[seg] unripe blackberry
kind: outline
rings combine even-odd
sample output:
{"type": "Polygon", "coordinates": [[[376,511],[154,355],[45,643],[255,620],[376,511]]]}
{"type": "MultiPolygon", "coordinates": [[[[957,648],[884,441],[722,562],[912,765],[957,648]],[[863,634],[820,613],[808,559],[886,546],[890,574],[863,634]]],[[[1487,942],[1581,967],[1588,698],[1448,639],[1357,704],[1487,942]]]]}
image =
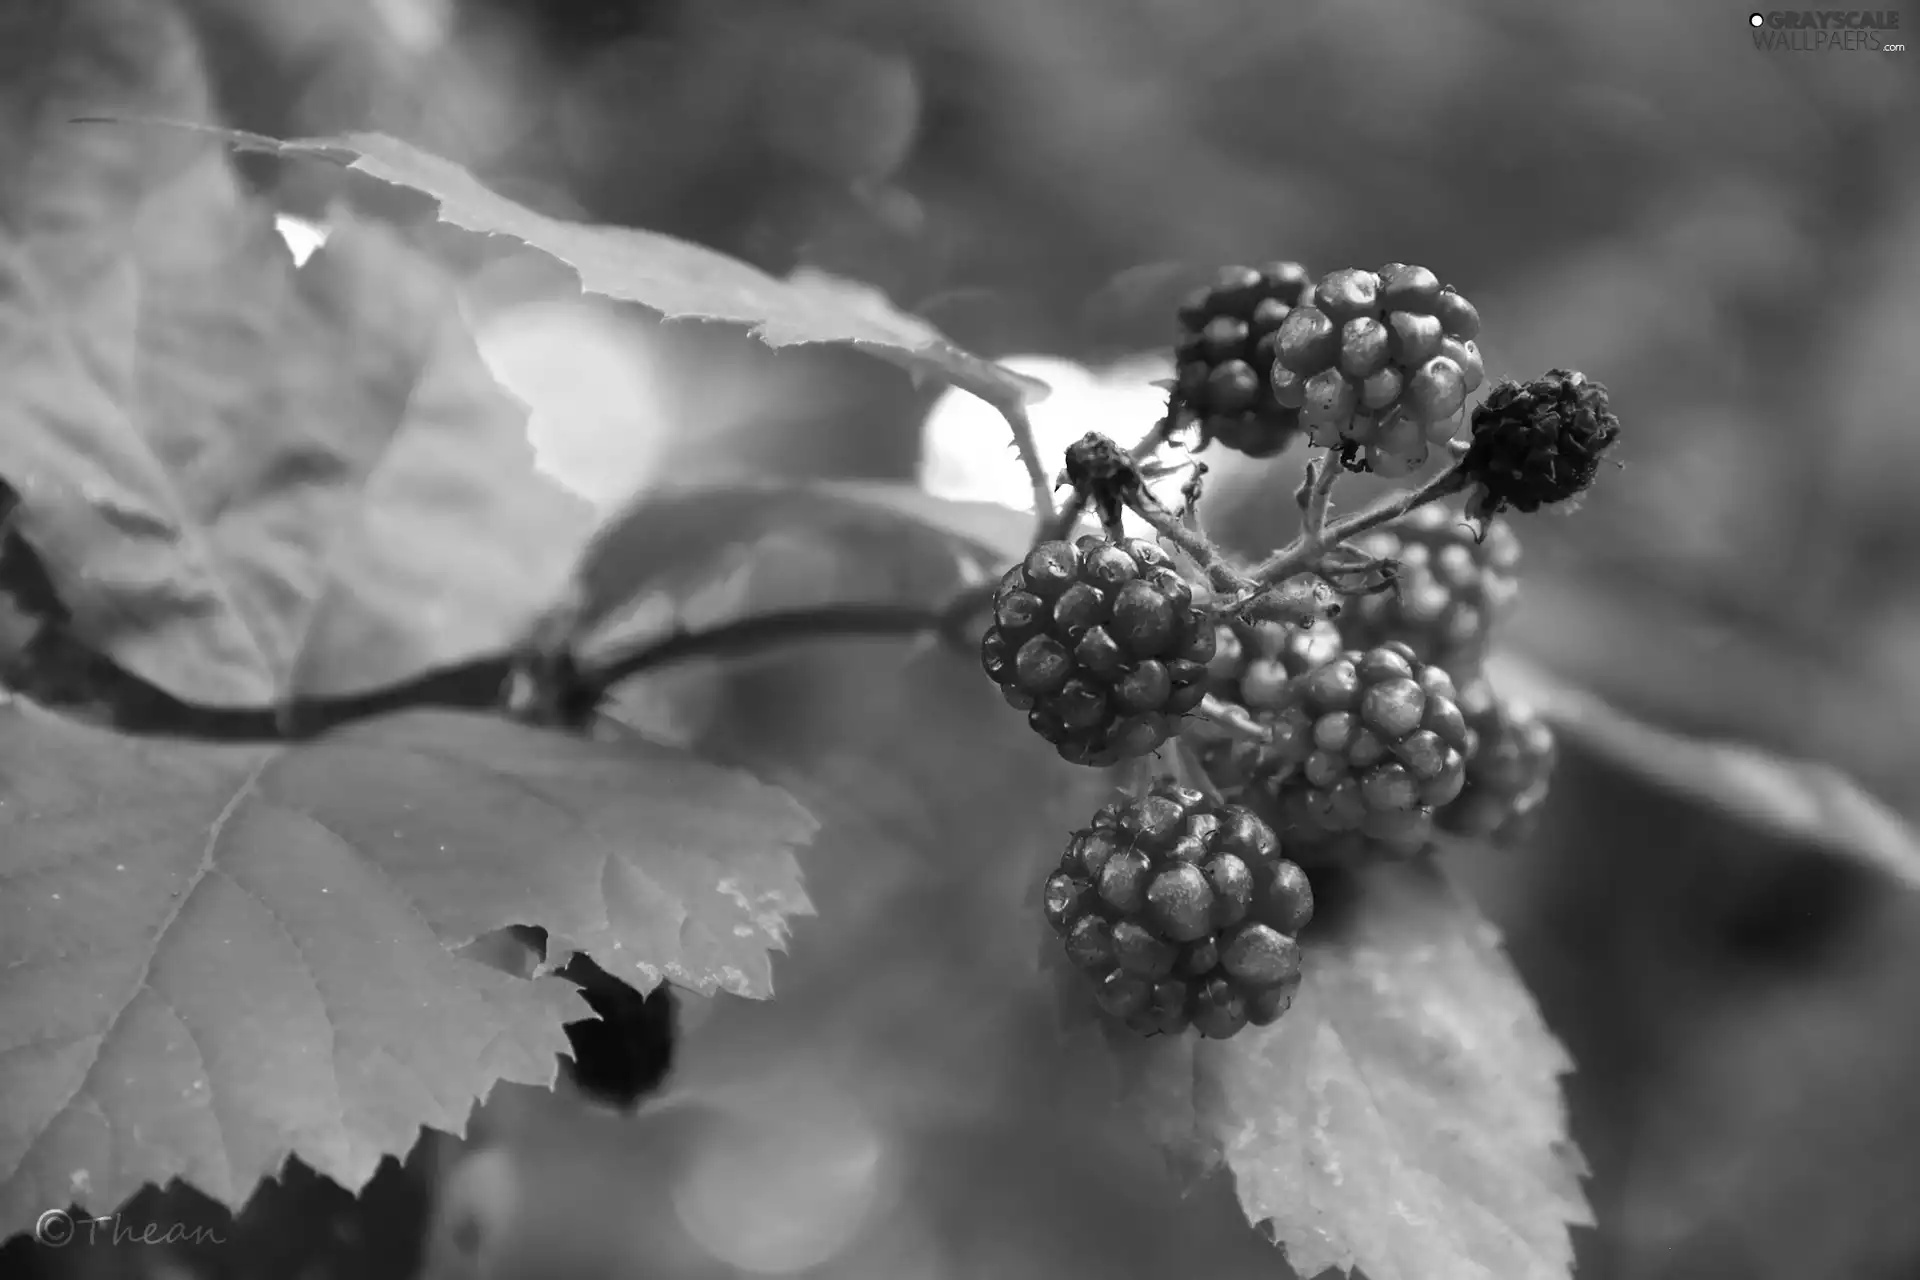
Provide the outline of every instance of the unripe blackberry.
{"type": "Polygon", "coordinates": [[[1347,268],[1327,274],[1313,289],[1312,298],[1291,310],[1277,333],[1268,378],[1278,399],[1302,407],[1301,420],[1315,446],[1341,448],[1349,467],[1391,475],[1405,475],[1425,464],[1431,447],[1453,438],[1455,417],[1485,376],[1476,342],[1480,318],[1470,303],[1423,267],[1395,263],[1376,272],[1347,268]]]}
{"type": "Polygon", "coordinates": [[[1458,703],[1454,682],[1442,668],[1419,661],[1408,646],[1393,641],[1363,650],[1353,649],[1291,681],[1275,721],[1274,755],[1298,764],[1266,789],[1276,802],[1281,826],[1299,857],[1319,862],[1365,856],[1409,857],[1423,850],[1432,839],[1434,811],[1459,797],[1475,742],[1458,703]]]}
{"type": "Polygon", "coordinates": [[[1224,701],[1239,705],[1272,734],[1271,742],[1208,737],[1193,745],[1213,784],[1230,797],[1248,796],[1249,803],[1276,787],[1280,778],[1299,764],[1305,755],[1302,745],[1310,720],[1288,700],[1295,681],[1309,671],[1341,656],[1347,647],[1341,630],[1323,620],[1307,628],[1268,623],[1251,629],[1221,626],[1209,691],[1224,701]]]}
{"type": "Polygon", "coordinates": [[[1498,513],[1510,507],[1525,513],[1574,497],[1592,485],[1601,456],[1617,442],[1621,425],[1610,409],[1606,388],[1576,372],[1556,369],[1529,383],[1500,382],[1472,415],[1472,440],[1460,466],[1470,481],[1468,512],[1477,518],[1498,513]]]}
{"type": "Polygon", "coordinates": [[[1208,665],[1216,655],[1216,632],[1205,611],[1195,606],[1193,589],[1158,545],[1142,538],[1114,542],[1098,535],[1040,544],[1004,577],[994,596],[994,618],[982,639],[981,662],[1010,705],[1027,712],[1030,726],[1071,762],[1100,768],[1153,751],[1172,733],[1178,718],[1193,710],[1207,692],[1208,665]]]}
{"type": "Polygon", "coordinates": [[[1520,541],[1506,521],[1496,518],[1489,522],[1482,540],[1459,512],[1439,502],[1417,508],[1400,519],[1356,540],[1356,547],[1370,555],[1398,560],[1402,572],[1391,590],[1347,598],[1341,614],[1342,633],[1353,647],[1366,648],[1392,641],[1406,643],[1418,660],[1442,667],[1459,682],[1472,683],[1484,664],[1494,627],[1511,613],[1520,589],[1515,573],[1520,557],[1520,541]]]}
{"type": "Polygon", "coordinates": [[[1509,846],[1525,839],[1547,795],[1558,751],[1551,727],[1527,705],[1499,695],[1483,677],[1462,690],[1462,708],[1478,743],[1466,769],[1466,783],[1460,795],[1437,812],[1438,825],[1444,830],[1509,846]]]}
{"type": "Polygon", "coordinates": [[[1283,451],[1301,432],[1298,388],[1276,387],[1267,375],[1274,362],[1277,333],[1292,310],[1311,297],[1312,285],[1304,266],[1282,261],[1260,269],[1233,267],[1222,270],[1214,285],[1195,294],[1179,310],[1181,334],[1176,344],[1176,385],[1173,408],[1190,413],[1200,426],[1202,446],[1216,440],[1230,448],[1253,457],[1271,457],[1283,451]]]}
{"type": "Polygon", "coordinates": [[[1208,1038],[1229,1038],[1247,1025],[1267,1025],[1284,1014],[1300,984],[1302,955],[1296,936],[1313,916],[1312,890],[1304,871],[1280,855],[1280,843],[1271,826],[1245,807],[1212,803],[1203,793],[1161,778],[1142,799],[1105,806],[1070,842],[1044,889],[1044,911],[1072,963],[1092,978],[1100,1008],[1141,1034],[1176,1034],[1191,1026],[1208,1038]]]}

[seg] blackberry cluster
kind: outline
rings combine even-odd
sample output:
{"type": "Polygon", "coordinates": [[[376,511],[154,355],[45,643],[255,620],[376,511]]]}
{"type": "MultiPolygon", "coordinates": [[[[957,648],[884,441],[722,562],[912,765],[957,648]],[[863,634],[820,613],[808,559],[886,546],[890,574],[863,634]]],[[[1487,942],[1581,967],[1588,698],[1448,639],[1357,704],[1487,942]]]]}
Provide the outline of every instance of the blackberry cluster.
{"type": "Polygon", "coordinates": [[[1481,321],[1472,304],[1424,267],[1395,263],[1373,271],[1349,267],[1329,273],[1315,286],[1311,300],[1289,310],[1276,336],[1269,378],[1275,403],[1298,411],[1314,446],[1339,447],[1348,467],[1390,476],[1408,475],[1426,463],[1430,446],[1447,442],[1455,431],[1453,419],[1484,378],[1483,362],[1475,342],[1481,321]]]}
{"type": "Polygon", "coordinates": [[[1419,661],[1439,665],[1463,685],[1475,679],[1483,666],[1494,627],[1511,612],[1519,591],[1515,573],[1521,553],[1518,537],[1504,520],[1493,518],[1479,538],[1461,514],[1437,502],[1414,510],[1399,520],[1355,541],[1365,554],[1397,561],[1401,572],[1391,590],[1356,597],[1345,602],[1341,617],[1342,632],[1355,648],[1368,648],[1394,640],[1407,644],[1419,661]]]}
{"type": "Polygon", "coordinates": [[[1483,678],[1462,690],[1461,706],[1478,744],[1468,763],[1464,786],[1459,796],[1437,812],[1440,828],[1464,836],[1488,839],[1498,845],[1511,845],[1525,838],[1547,794],[1558,751],[1551,727],[1529,707],[1502,696],[1483,678]]]}
{"type": "Polygon", "coordinates": [[[1305,871],[1282,857],[1274,828],[1247,808],[1214,804],[1200,792],[1163,778],[1141,799],[1104,807],[1069,841],[1058,869],[1045,883],[1045,914],[1075,966],[1093,977],[1101,1009],[1142,1034],[1177,1034],[1191,1025],[1207,1038],[1228,1038],[1248,1025],[1267,1026],[1286,1012],[1301,981],[1302,954],[1296,936],[1313,916],[1313,896],[1305,871]]]}
{"type": "Polygon", "coordinates": [[[1302,433],[1298,401],[1289,406],[1278,401],[1268,374],[1274,363],[1278,330],[1292,311],[1311,299],[1312,285],[1307,269],[1295,262],[1279,262],[1260,269],[1233,267],[1223,270],[1214,285],[1197,293],[1178,309],[1181,332],[1175,351],[1177,370],[1173,409],[1190,412],[1200,426],[1202,446],[1215,440],[1250,457],[1263,458],[1278,455],[1302,433]]]}
{"type": "Polygon", "coordinates": [[[1099,768],[1151,752],[1170,736],[1178,718],[1193,710],[1207,693],[1208,665],[1216,655],[1216,630],[1166,552],[1152,541],[1086,535],[1074,543],[1055,541],[1040,544],[1003,577],[993,599],[994,617],[981,643],[982,664],[1009,704],[1028,713],[1029,724],[1070,762],[1099,768]]]}
{"type": "Polygon", "coordinates": [[[1352,650],[1297,679],[1288,690],[1283,708],[1271,719],[1275,760],[1298,760],[1298,771],[1284,776],[1271,790],[1284,831],[1310,861],[1343,861],[1364,856],[1410,857],[1426,849],[1433,835],[1435,810],[1457,798],[1465,785],[1467,762],[1477,745],[1458,703],[1455,685],[1443,668],[1420,662],[1406,645],[1392,642],[1364,650],[1352,650]]]}

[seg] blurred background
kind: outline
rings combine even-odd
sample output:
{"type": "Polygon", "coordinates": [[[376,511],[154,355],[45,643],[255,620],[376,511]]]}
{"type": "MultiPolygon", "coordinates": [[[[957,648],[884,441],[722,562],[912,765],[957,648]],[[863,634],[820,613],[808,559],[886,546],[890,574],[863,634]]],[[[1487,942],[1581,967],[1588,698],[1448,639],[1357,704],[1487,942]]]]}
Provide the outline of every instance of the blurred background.
{"type": "MultiPolygon", "coordinates": [[[[1626,426],[1623,473],[1606,475],[1576,518],[1528,520],[1526,594],[1512,644],[1540,664],[1661,725],[1833,762],[1907,815],[1920,807],[1920,130],[1920,54],[1761,52],[1733,6],[1480,0],[179,0],[224,122],[281,137],[381,129],[464,163],[497,189],[554,216],[649,227],[707,243],[779,273],[809,268],[866,281],[984,355],[1013,356],[1060,388],[1040,422],[1056,445],[1094,426],[1127,440],[1151,424],[1175,300],[1224,263],[1296,258],[1319,270],[1396,260],[1426,264],[1479,303],[1489,373],[1525,377],[1569,365],[1607,383],[1626,426]]],[[[1461,867],[1582,1070],[1568,1085],[1600,1229],[1579,1233],[1580,1275],[1605,1280],[1920,1276],[1920,1001],[1920,904],[1865,871],[1694,807],[1580,749],[1569,751],[1535,849],[1461,867]]],[[[836,1225],[879,1214],[892,1234],[859,1274],[953,1277],[1007,1273],[941,1247],[925,1222],[879,1206],[885,1149],[854,1121],[771,1137],[747,1100],[703,1121],[674,1110],[620,1141],[572,1102],[508,1097],[469,1146],[429,1143],[355,1202],[295,1173],[228,1228],[250,1246],[147,1255],[142,1277],[652,1274],[834,1274],[836,1225]],[[668,1165],[728,1200],[774,1206],[714,1226],[661,1180],[668,1165]],[[569,1261],[524,1224],[514,1261],[479,1241],[514,1217],[594,1245],[569,1261]],[[635,1206],[678,1204],[672,1245],[635,1206]]],[[[474,327],[498,378],[529,403],[543,466],[607,506],[662,480],[766,474],[927,478],[955,496],[1023,496],[992,417],[855,353],[782,352],[580,296],[563,273],[522,256],[475,252],[462,263],[474,327]]],[[[1212,458],[1216,533],[1253,548],[1285,535],[1298,457],[1260,465],[1212,458]]],[[[328,166],[242,162],[300,239],[342,198],[409,215],[405,200],[344,183],[328,166]]],[[[644,1091],[666,1067],[674,1010],[659,997],[625,1005],[617,1096],[644,1091]]],[[[5,1275],[108,1275],[109,1254],[55,1260],[15,1245],[0,1253],[5,1275]]]]}

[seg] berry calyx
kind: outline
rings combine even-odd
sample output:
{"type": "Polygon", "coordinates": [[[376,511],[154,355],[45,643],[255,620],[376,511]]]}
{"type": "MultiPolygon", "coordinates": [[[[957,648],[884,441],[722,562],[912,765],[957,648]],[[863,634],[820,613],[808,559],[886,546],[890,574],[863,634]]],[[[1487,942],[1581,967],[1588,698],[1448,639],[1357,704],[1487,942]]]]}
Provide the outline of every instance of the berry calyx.
{"type": "Polygon", "coordinates": [[[1214,625],[1195,603],[1193,589],[1160,546],[1145,539],[1112,540],[1091,533],[1075,542],[1055,541],[1039,544],[1003,578],[993,597],[994,616],[981,642],[981,663],[1011,706],[1027,712],[1030,726],[1071,762],[1101,768],[1154,750],[1171,735],[1179,718],[1195,709],[1207,691],[1206,677],[1218,645],[1214,625]]]}
{"type": "Polygon", "coordinates": [[[1470,482],[1468,513],[1478,519],[1511,508],[1527,513],[1572,498],[1593,485],[1602,455],[1617,442],[1621,425],[1611,410],[1606,388],[1576,372],[1555,368],[1539,379],[1524,383],[1502,380],[1471,415],[1471,443],[1459,466],[1470,482]]]}
{"type": "Polygon", "coordinates": [[[1246,455],[1261,458],[1278,455],[1301,434],[1299,388],[1276,386],[1268,375],[1275,359],[1279,332],[1293,311],[1311,298],[1313,286],[1306,269],[1296,262],[1278,262],[1263,268],[1233,267],[1223,270],[1213,285],[1196,293],[1179,310],[1181,333],[1175,348],[1177,371],[1172,410],[1188,414],[1198,422],[1202,447],[1215,440],[1246,455]]]}
{"type": "Polygon", "coordinates": [[[1483,678],[1462,690],[1462,708],[1478,742],[1467,767],[1465,784],[1459,796],[1437,812],[1439,827],[1459,835],[1485,839],[1507,848],[1525,839],[1547,795],[1557,756],[1557,745],[1550,726],[1528,705],[1502,696],[1483,678]]]}
{"type": "Polygon", "coordinates": [[[1354,541],[1357,549],[1371,556],[1395,561],[1400,569],[1391,589],[1347,598],[1341,614],[1341,630],[1353,647],[1366,648],[1392,641],[1406,643],[1419,661],[1439,665],[1464,684],[1476,679],[1486,658],[1494,628],[1511,613],[1520,589],[1515,573],[1521,554],[1519,539],[1505,519],[1493,518],[1478,532],[1456,509],[1434,502],[1354,541]]]}
{"type": "Polygon", "coordinates": [[[1129,501],[1143,490],[1143,481],[1137,465],[1129,453],[1109,438],[1097,432],[1088,432],[1066,450],[1064,467],[1060,479],[1070,485],[1107,528],[1116,529],[1121,526],[1123,512],[1129,501]]]}
{"type": "Polygon", "coordinates": [[[1071,962],[1093,980],[1097,1003],[1109,1015],[1140,1034],[1178,1034],[1191,1026],[1206,1038],[1227,1039],[1249,1025],[1268,1026],[1286,1011],[1301,982],[1302,952],[1296,937],[1313,916],[1312,888],[1303,869],[1280,855],[1280,842],[1272,827],[1246,807],[1216,804],[1201,792],[1162,778],[1139,800],[1104,806],[1085,829],[1074,834],[1043,891],[1045,915],[1071,962]]]}

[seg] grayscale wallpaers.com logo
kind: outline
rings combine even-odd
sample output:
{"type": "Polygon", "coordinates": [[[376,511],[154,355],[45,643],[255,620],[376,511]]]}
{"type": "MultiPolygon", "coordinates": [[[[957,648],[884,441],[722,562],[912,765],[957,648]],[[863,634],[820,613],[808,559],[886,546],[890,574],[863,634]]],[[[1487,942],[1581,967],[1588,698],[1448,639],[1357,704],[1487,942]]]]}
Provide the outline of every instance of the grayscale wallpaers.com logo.
{"type": "Polygon", "coordinates": [[[1904,52],[1900,11],[1794,10],[1751,12],[1748,19],[1756,49],[1786,52],[1835,52],[1839,51],[1904,52]]]}

